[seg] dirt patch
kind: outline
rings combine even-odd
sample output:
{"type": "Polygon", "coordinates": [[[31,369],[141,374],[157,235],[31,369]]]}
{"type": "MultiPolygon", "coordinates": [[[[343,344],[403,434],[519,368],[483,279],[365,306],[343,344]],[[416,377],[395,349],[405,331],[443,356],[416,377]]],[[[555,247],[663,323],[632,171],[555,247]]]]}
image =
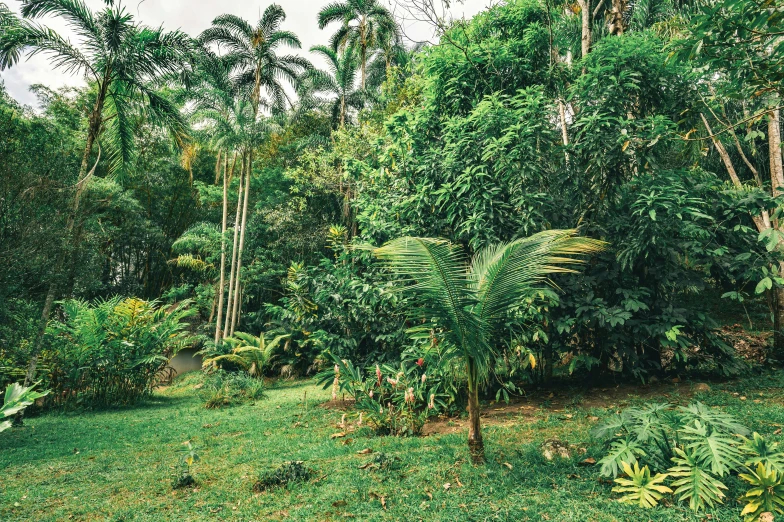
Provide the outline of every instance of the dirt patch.
{"type": "Polygon", "coordinates": [[[732,344],[737,354],[742,358],[750,362],[762,365],[767,361],[767,357],[769,350],[768,340],[772,336],[772,332],[751,333],[744,330],[743,326],[739,324],[735,324],[731,326],[725,326],[720,329],[721,333],[730,344],[732,344]]]}

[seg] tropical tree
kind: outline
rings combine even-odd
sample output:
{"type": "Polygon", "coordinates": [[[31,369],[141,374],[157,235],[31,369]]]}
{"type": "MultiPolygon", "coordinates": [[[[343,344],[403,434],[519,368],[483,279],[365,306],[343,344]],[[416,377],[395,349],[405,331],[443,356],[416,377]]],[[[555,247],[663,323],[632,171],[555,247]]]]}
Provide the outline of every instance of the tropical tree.
{"type": "Polygon", "coordinates": [[[430,336],[432,331],[456,348],[455,352],[465,365],[467,382],[469,421],[468,443],[473,462],[484,462],[484,447],[480,424],[479,387],[489,376],[496,340],[505,337],[506,321],[512,308],[520,306],[524,299],[533,295],[539,286],[547,283],[547,274],[573,272],[568,266],[581,261],[573,256],[599,252],[604,245],[601,241],[576,236],[576,230],[550,230],[510,242],[489,246],[479,251],[470,261],[460,247],[441,239],[405,237],[394,240],[374,250],[374,254],[389,265],[393,272],[404,280],[403,291],[411,294],[415,304],[409,314],[421,325],[409,331],[415,336],[430,336]]]}
{"type": "Polygon", "coordinates": [[[301,84],[300,92],[303,105],[311,107],[324,107],[330,115],[334,127],[342,127],[347,123],[350,109],[359,110],[364,106],[368,98],[367,93],[362,89],[356,88],[356,77],[359,63],[357,54],[354,49],[348,48],[341,54],[328,47],[320,45],[311,48],[311,52],[318,54],[326,59],[328,66],[328,71],[316,69],[311,70],[306,73],[301,84]]]}
{"type": "MultiPolygon", "coordinates": [[[[95,100],[89,112],[85,144],[64,236],[70,241],[70,253],[64,252],[57,269],[75,266],[75,260],[69,259],[76,251],[74,228],[82,196],[101,157],[101,146],[94,167],[88,171],[90,157],[98,140],[108,152],[111,169],[125,171],[135,157],[134,135],[135,117],[142,116],[171,130],[180,143],[186,138],[187,126],[177,107],[155,89],[153,82],[165,75],[183,72],[191,47],[189,37],[180,31],[170,32],[137,24],[119,1],[106,0],[106,7],[97,12],[91,11],[83,0],[23,0],[21,11],[24,18],[0,33],[0,70],[15,65],[23,55],[50,54],[52,66],[72,74],[84,74],[95,86],[95,100]],[[81,45],[75,45],[52,29],[34,22],[36,18],[52,15],[60,17],[81,39],[81,45]]],[[[54,276],[50,283],[42,314],[26,384],[34,378],[37,356],[57,291],[58,277],[54,276]]]]}
{"type": "Polygon", "coordinates": [[[272,101],[272,107],[283,110],[289,101],[284,88],[284,82],[296,86],[300,74],[312,66],[307,60],[297,55],[277,55],[278,49],[282,46],[298,49],[302,46],[295,33],[279,29],[286,17],[284,9],[275,3],[266,8],[255,27],[245,20],[234,15],[225,14],[213,19],[213,26],[202,33],[199,38],[204,44],[214,44],[226,52],[224,58],[235,74],[234,82],[236,89],[250,99],[256,116],[262,104],[262,94],[266,93],[272,101]]]}
{"type": "Polygon", "coordinates": [[[361,80],[360,85],[363,90],[366,86],[366,71],[368,60],[373,49],[384,46],[386,41],[394,41],[399,33],[393,14],[377,0],[347,0],[343,2],[335,2],[324,7],[318,14],[319,29],[323,29],[334,22],[339,22],[343,24],[332,37],[330,43],[334,51],[351,47],[358,51],[361,73],[361,80]]]}
{"type": "Polygon", "coordinates": [[[219,355],[205,359],[203,363],[204,368],[221,365],[226,363],[238,366],[248,373],[251,377],[262,377],[265,371],[270,369],[275,358],[275,352],[282,341],[287,339],[289,335],[279,335],[268,341],[262,332],[258,337],[242,332],[236,332],[233,337],[229,337],[224,340],[232,347],[231,353],[219,355]]]}

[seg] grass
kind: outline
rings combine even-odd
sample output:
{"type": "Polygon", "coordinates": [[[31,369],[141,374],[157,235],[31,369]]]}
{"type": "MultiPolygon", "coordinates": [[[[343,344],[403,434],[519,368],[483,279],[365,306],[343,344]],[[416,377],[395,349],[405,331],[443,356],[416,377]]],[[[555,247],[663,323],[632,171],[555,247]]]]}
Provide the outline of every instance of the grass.
{"type": "MultiPolygon", "coordinates": [[[[737,478],[730,478],[727,503],[702,515],[694,515],[682,504],[644,510],[616,502],[609,482],[599,479],[597,468],[579,466],[586,457],[600,458],[600,450],[587,433],[597,417],[642,399],[615,395],[601,408],[590,398],[601,393],[583,389],[576,400],[553,401],[520,409],[510,408],[488,420],[484,431],[489,462],[482,468],[469,464],[464,430],[415,438],[376,437],[366,430],[356,430],[333,440],[342,412],[321,407],[329,394],[307,382],[287,383],[268,391],[265,399],[251,404],[216,410],[206,410],[194,387],[198,376],[186,376],[142,408],[78,414],[49,414],[27,420],[25,427],[0,434],[0,521],[114,520],[160,521],[171,520],[491,520],[614,521],[739,520],[741,485],[737,478]],[[260,474],[273,471],[287,461],[302,461],[313,473],[310,480],[257,494],[252,489],[260,474]],[[180,469],[178,459],[183,441],[192,440],[201,458],[192,468],[197,487],[172,490],[172,480],[180,469]],[[541,443],[554,438],[587,448],[587,453],[548,462],[541,454],[541,443]],[[381,452],[394,459],[392,466],[359,468],[381,452]],[[371,447],[373,454],[359,455],[358,451],[371,447]]],[[[784,378],[778,373],[720,385],[696,398],[736,415],[753,429],[769,436],[784,423],[784,378]]],[[[685,403],[690,384],[671,385],[670,398],[685,403]]]]}

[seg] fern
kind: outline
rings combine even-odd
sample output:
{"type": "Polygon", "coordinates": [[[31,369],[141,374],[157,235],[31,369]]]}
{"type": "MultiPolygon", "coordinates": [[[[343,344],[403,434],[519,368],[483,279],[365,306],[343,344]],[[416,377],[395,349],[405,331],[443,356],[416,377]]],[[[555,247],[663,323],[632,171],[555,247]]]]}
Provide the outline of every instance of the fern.
{"type": "Polygon", "coordinates": [[[779,472],[784,472],[784,453],[778,449],[779,444],[775,442],[768,442],[756,432],[754,432],[751,439],[746,439],[740,449],[748,456],[744,463],[748,467],[752,468],[762,463],[766,468],[773,469],[779,472]]]}
{"type": "Polygon", "coordinates": [[[673,493],[670,488],[661,483],[667,478],[667,474],[656,474],[652,478],[648,466],[644,466],[641,470],[639,465],[636,461],[633,468],[626,462],[622,462],[623,471],[631,478],[618,478],[614,481],[620,485],[613,488],[613,492],[626,493],[620,500],[622,502],[637,503],[640,507],[647,508],[655,507],[665,493],[673,493]]]}
{"type": "Polygon", "coordinates": [[[612,442],[608,454],[599,461],[601,468],[601,475],[608,477],[617,477],[624,463],[636,463],[638,458],[646,455],[645,451],[637,442],[630,438],[617,440],[612,442]]]}
{"type": "Polygon", "coordinates": [[[676,455],[673,459],[676,465],[669,469],[669,474],[676,479],[671,485],[675,488],[674,493],[680,502],[688,500],[690,508],[694,511],[699,511],[707,507],[712,507],[716,504],[722,503],[725,496],[722,491],[727,489],[723,483],[711,475],[701,460],[692,453],[688,453],[679,448],[675,448],[676,455]]]}
{"type": "Polygon", "coordinates": [[[753,487],[741,498],[748,502],[741,514],[747,522],[757,521],[762,514],[767,512],[771,513],[776,512],[784,515],[784,480],[784,476],[776,470],[759,463],[754,471],[749,470],[749,473],[738,475],[753,487]]]}

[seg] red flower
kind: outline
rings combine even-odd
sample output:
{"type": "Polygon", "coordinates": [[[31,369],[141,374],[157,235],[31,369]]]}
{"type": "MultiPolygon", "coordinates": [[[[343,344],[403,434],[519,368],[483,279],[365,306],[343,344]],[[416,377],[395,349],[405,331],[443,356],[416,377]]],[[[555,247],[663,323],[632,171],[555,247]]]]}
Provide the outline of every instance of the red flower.
{"type": "Polygon", "coordinates": [[[424,366],[424,362],[425,362],[423,358],[419,358],[416,362],[417,365],[421,367],[424,366]]]}

